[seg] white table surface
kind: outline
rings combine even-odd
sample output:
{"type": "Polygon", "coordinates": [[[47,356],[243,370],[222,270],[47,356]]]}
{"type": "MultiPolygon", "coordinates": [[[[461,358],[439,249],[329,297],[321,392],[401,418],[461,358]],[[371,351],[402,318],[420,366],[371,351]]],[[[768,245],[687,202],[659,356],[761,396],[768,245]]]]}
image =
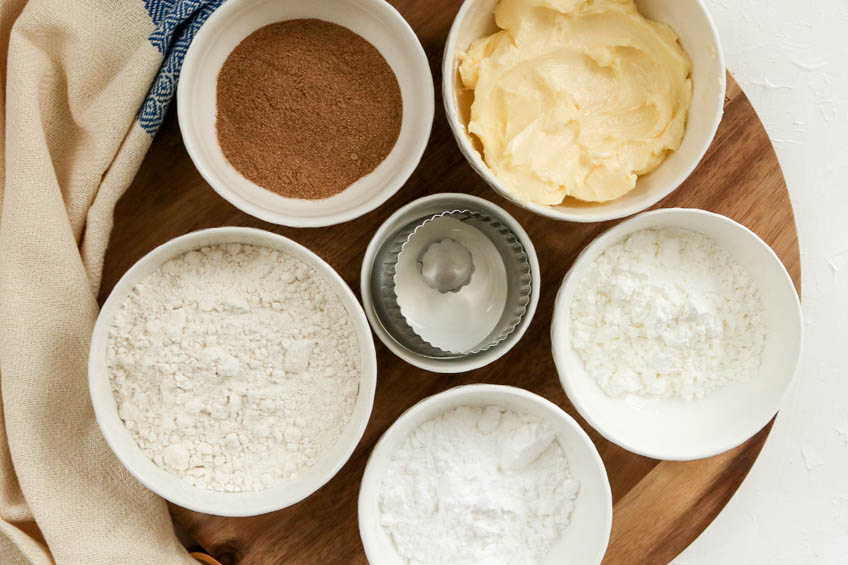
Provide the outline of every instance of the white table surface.
{"type": "Polygon", "coordinates": [[[848,207],[848,0],[706,0],[720,33],[727,64],[762,119],[778,154],[789,189],[799,232],[802,263],[802,302],[805,319],[805,343],[800,369],[764,449],[745,482],[718,518],[674,563],[684,565],[848,563],[848,221],[845,217],[848,207]]]}

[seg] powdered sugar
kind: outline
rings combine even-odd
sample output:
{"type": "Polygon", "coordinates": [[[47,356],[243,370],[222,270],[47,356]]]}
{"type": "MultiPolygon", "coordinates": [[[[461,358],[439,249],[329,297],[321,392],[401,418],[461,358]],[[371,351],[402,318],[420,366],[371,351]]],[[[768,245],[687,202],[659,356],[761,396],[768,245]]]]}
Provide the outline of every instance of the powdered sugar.
{"type": "Polygon", "coordinates": [[[109,333],[107,363],[120,417],[140,448],[160,467],[201,488],[220,491],[247,491],[264,489],[294,477],[337,440],[351,416],[358,392],[360,369],[359,347],[350,317],[329,282],[307,264],[278,250],[252,245],[229,244],[200,248],[171,260],[137,284],[116,315],[109,333]]]}
{"type": "Polygon", "coordinates": [[[578,482],[572,478],[564,453],[552,430],[537,418],[494,406],[484,408],[458,407],[419,426],[399,449],[388,466],[380,490],[381,525],[391,537],[399,555],[409,564],[523,564],[538,563],[560,536],[567,525],[579,488],[578,482]]]}
{"type": "Polygon", "coordinates": [[[582,359],[587,372],[596,379],[603,390],[612,396],[628,393],[662,397],[702,398],[728,383],[748,378],[757,372],[768,328],[759,291],[748,272],[711,238],[693,231],[674,229],[649,229],[636,232],[605,250],[586,272],[575,293],[571,308],[572,345],[582,359]]]}

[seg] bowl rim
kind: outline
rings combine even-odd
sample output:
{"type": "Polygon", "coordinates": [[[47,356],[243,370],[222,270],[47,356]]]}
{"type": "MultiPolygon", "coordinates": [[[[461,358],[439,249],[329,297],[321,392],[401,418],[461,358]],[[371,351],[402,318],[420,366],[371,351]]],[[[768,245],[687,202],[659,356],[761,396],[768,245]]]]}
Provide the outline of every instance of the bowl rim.
{"type": "Polygon", "coordinates": [[[531,239],[518,221],[504,209],[490,201],[480,197],[465,193],[438,193],[416,199],[399,208],[378,227],[367,247],[363,259],[360,274],[360,293],[364,310],[373,331],[384,345],[402,360],[418,368],[438,373],[450,374],[472,371],[493,363],[508,353],[523,337],[535,315],[541,292],[541,277],[539,260],[531,239]],[[396,227],[401,217],[413,210],[443,199],[459,200],[473,208],[488,211],[495,210],[500,219],[520,239],[530,265],[532,282],[530,299],[522,319],[509,336],[494,347],[468,357],[441,359],[431,358],[414,353],[398,343],[384,327],[375,312],[374,299],[371,292],[370,277],[376,254],[388,235],[391,228],[396,227]]]}
{"type": "Polygon", "coordinates": [[[392,182],[384,183],[380,190],[360,205],[332,214],[308,217],[270,211],[249,201],[214,174],[198,147],[199,143],[192,128],[187,125],[189,115],[194,112],[194,107],[187,93],[194,78],[200,74],[198,65],[207,44],[214,41],[214,25],[235,13],[248,9],[254,0],[230,0],[213,12],[195,36],[185,55],[177,88],[176,103],[182,141],[193,164],[207,184],[222,198],[243,212],[264,221],[278,225],[301,228],[325,227],[350,221],[373,211],[384,204],[401,189],[417,167],[429,142],[435,111],[435,98],[432,74],[423,46],[411,26],[395,8],[384,0],[360,0],[369,4],[368,8],[375,16],[397,25],[401,33],[397,35],[400,40],[409,44],[415,52],[414,60],[408,65],[417,77],[415,88],[424,90],[424,103],[422,107],[409,110],[422,117],[426,123],[426,133],[413,140],[413,151],[409,152],[401,162],[392,182]]]}
{"type": "MultiPolygon", "coordinates": [[[[607,440],[633,453],[654,459],[670,461],[690,461],[714,456],[723,453],[740,445],[755,435],[780,411],[787,393],[797,376],[803,349],[804,335],[803,315],[797,290],[784,264],[771,247],[748,227],[724,215],[696,208],[660,208],[635,215],[600,233],[587,245],[580,252],[565,275],[555,298],[551,324],[551,337],[552,353],[561,386],[569,399],[582,418],[607,440]],[[674,215],[694,215],[706,217],[715,222],[730,224],[746,237],[755,241],[781,269],[781,284],[791,289],[794,299],[791,306],[799,322],[798,354],[795,358],[790,377],[780,395],[774,410],[757,419],[756,427],[750,433],[742,434],[741,439],[733,438],[712,449],[692,449],[690,453],[682,456],[673,452],[646,449],[618,437],[605,427],[602,420],[584,406],[581,396],[573,386],[566,360],[566,346],[570,346],[569,329],[559,322],[570,307],[565,301],[566,290],[576,285],[589,265],[586,261],[589,253],[601,247],[605,248],[624,234],[628,233],[633,223],[642,222],[646,218],[654,218],[674,215]]],[[[648,226],[639,229],[652,229],[648,226]]]]}
{"type": "MultiPolygon", "coordinates": [[[[361,441],[372,413],[377,381],[376,350],[367,319],[352,290],[329,264],[305,246],[281,235],[257,228],[226,226],[193,231],[166,241],[148,252],[133,264],[116,283],[100,310],[92,332],[87,363],[89,394],[98,426],[108,446],[127,471],[149,490],[171,502],[189,510],[226,517],[239,517],[260,515],[291,506],[305,499],[321,488],[335,476],[348,461],[361,441]],[[350,420],[346,426],[353,425],[355,432],[351,442],[341,450],[339,459],[321,475],[314,489],[301,491],[282,498],[267,496],[260,498],[260,503],[252,504],[233,500],[236,496],[256,492],[268,493],[285,486],[285,482],[266,490],[235,493],[206,490],[184,482],[190,491],[196,491],[212,498],[214,503],[197,503],[191,495],[163,487],[156,477],[148,476],[129,459],[129,451],[140,449],[134,441],[126,451],[119,436],[120,431],[108,425],[106,418],[118,410],[114,397],[100,393],[99,388],[109,374],[98,366],[98,358],[107,344],[108,332],[115,316],[126,297],[125,288],[131,290],[148,275],[139,274],[152,265],[161,264],[186,252],[175,250],[182,249],[184,244],[196,244],[195,249],[210,245],[218,245],[240,236],[255,237],[268,241],[267,246],[284,252],[295,251],[298,259],[306,263],[327,279],[333,289],[353,306],[353,311],[347,308],[359,343],[362,356],[359,392],[365,410],[359,421],[350,420]],[[107,316],[101,314],[112,309],[112,314],[107,316]],[[209,238],[221,238],[215,242],[209,242],[209,238]]],[[[141,456],[149,460],[142,451],[141,456]]]]}
{"type": "Polygon", "coordinates": [[[421,412],[433,406],[445,405],[445,412],[454,400],[466,398],[472,403],[478,392],[488,392],[503,397],[519,398],[533,404],[543,411],[560,420],[572,431],[582,447],[588,451],[596,467],[601,470],[604,499],[604,537],[606,541],[599,552],[597,561],[600,562],[608,547],[611,531],[613,512],[612,494],[606,467],[596,447],[587,433],[570,414],[545,397],[516,386],[481,383],[472,383],[453,387],[420,400],[403,411],[382,434],[369,455],[360,485],[357,503],[357,519],[360,537],[368,561],[375,564],[380,562],[373,532],[363,526],[363,518],[368,512],[368,501],[379,495],[379,483],[375,483],[374,475],[385,469],[375,463],[377,456],[387,451],[392,440],[401,435],[408,435],[413,429],[409,423],[421,412]]]}
{"type": "Polygon", "coordinates": [[[685,182],[701,162],[712,144],[723,117],[726,92],[726,64],[718,30],[712,17],[703,0],[690,0],[698,5],[704,15],[710,36],[714,42],[717,61],[721,71],[719,79],[721,83],[713,122],[698,154],[687,167],[683,168],[667,188],[617,212],[603,212],[604,206],[597,206],[598,213],[591,216],[577,214],[551,206],[540,204],[518,197],[501,183],[488,167],[479,152],[472,146],[459,115],[454,94],[454,64],[457,39],[461,25],[472,6],[481,0],[464,0],[452,24],[444,48],[442,66],[442,98],[448,123],[461,152],[476,173],[497,193],[518,206],[542,216],[556,220],[579,223],[594,223],[624,218],[646,210],[671,194],[685,182]]]}

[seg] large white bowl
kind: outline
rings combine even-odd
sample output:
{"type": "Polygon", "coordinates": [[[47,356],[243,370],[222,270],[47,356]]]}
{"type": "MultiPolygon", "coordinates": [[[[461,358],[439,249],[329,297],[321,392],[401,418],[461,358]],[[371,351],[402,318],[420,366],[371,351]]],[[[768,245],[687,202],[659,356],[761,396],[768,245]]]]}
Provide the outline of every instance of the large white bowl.
{"type": "Polygon", "coordinates": [[[467,106],[468,96],[460,97],[461,87],[457,69],[457,54],[465,51],[472,41],[497,31],[493,11],[499,0],[465,0],[455,19],[446,43],[443,64],[443,97],[448,120],[460,149],[476,172],[500,195],[537,214],[558,220],[580,222],[598,222],[624,217],[646,209],[671,193],[691,174],[711,144],[723,114],[726,78],[724,61],[717,31],[702,0],[635,0],[640,12],[648,18],[668,24],[679,34],[681,44],[692,60],[693,100],[689,111],[686,130],[681,146],[669,155],[659,167],[649,174],[640,176],[634,189],[625,195],[611,202],[595,204],[569,202],[555,207],[538,204],[520,198],[496,178],[472,143],[467,128],[467,109],[463,110],[462,98],[467,106]]]}
{"type": "Polygon", "coordinates": [[[351,220],[375,209],[396,193],[409,177],[419,162],[428,141],[434,113],[434,89],[428,61],[417,36],[400,14],[383,0],[228,0],[207,21],[198,32],[187,53],[182,67],[177,96],[177,106],[182,137],[190,157],[201,174],[217,193],[243,211],[268,222],[297,227],[327,226],[351,220]],[[216,98],[218,73],[229,54],[247,36],[268,24],[297,18],[315,18],[342,25],[363,37],[379,50],[396,75],[403,100],[403,116],[399,137],[392,151],[374,171],[357,181],[344,191],[327,199],[313,200],[286,198],[263,188],[243,177],[226,159],[217,141],[216,128],[216,98]]]}
{"type": "Polygon", "coordinates": [[[380,523],[379,500],[381,484],[389,462],[412,431],[425,422],[459,406],[485,406],[494,405],[538,417],[554,430],[567,459],[572,474],[580,483],[580,489],[570,521],[561,538],[543,561],[544,565],[567,563],[578,565],[600,564],[608,544],[612,519],[612,503],[610,486],[604,465],[593,443],[575,420],[547,399],[516,387],[485,384],[476,384],[457,387],[424,399],[404,412],[380,438],[369,458],[361,484],[358,503],[359,530],[368,561],[373,565],[400,565],[404,562],[397,553],[389,536],[380,523]]]}
{"type": "Polygon", "coordinates": [[[565,392],[579,413],[607,439],[633,452],[657,459],[688,460],[712,456],[737,446],[755,434],[776,414],[796,371],[801,349],[803,325],[799,299],[789,274],[771,248],[749,229],[724,216],[696,209],[662,209],[644,213],[621,223],[597,237],[578,257],[564,279],[557,296],[551,329],[554,360],[565,392]],[[574,293],[587,270],[604,250],[634,232],[649,228],[682,228],[702,233],[712,238],[748,271],[759,288],[767,319],[768,329],[760,368],[749,380],[733,383],[702,399],[688,400],[673,398],[653,399],[630,394],[615,398],[607,395],[584,369],[584,365],[571,343],[570,314],[574,293]]]}
{"type": "Polygon", "coordinates": [[[235,227],[224,227],[198,231],[170,240],[141,258],[117,283],[100,312],[92,336],[89,357],[89,387],[96,419],[108,444],[121,462],[141,483],[160,496],[180,506],[200,512],[224,516],[249,516],[273,511],[292,505],[310,495],[333,477],[349,458],[361,438],[371,414],[376,385],[376,354],[369,326],[361,307],[350,289],[337,273],[323,260],[305,247],[285,237],[258,229],[235,227]],[[108,334],[114,317],[135,285],[167,261],[184,253],[205,246],[226,243],[238,243],[269,247],[286,253],[306,263],[327,279],[340,298],[352,320],[359,344],[361,359],[361,375],[359,389],[353,413],[340,438],[297,478],[272,488],[255,492],[228,493],[210,491],[196,487],[165,471],[152,462],[137,445],[119,417],[106,365],[108,334]]]}

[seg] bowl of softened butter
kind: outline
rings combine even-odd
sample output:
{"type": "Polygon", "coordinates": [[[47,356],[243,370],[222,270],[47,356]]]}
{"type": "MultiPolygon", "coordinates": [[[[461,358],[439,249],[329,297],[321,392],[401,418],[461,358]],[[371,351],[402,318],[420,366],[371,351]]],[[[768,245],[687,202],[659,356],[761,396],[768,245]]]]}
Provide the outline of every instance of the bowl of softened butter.
{"type": "Polygon", "coordinates": [[[591,2],[524,0],[466,0],[457,14],[446,44],[443,66],[443,96],[448,120],[461,150],[475,171],[499,194],[540,215],[563,221],[592,222],[621,218],[648,208],[678,188],[697,166],[711,144],[723,115],[726,75],[718,34],[702,0],[598,0],[591,2]]]}

